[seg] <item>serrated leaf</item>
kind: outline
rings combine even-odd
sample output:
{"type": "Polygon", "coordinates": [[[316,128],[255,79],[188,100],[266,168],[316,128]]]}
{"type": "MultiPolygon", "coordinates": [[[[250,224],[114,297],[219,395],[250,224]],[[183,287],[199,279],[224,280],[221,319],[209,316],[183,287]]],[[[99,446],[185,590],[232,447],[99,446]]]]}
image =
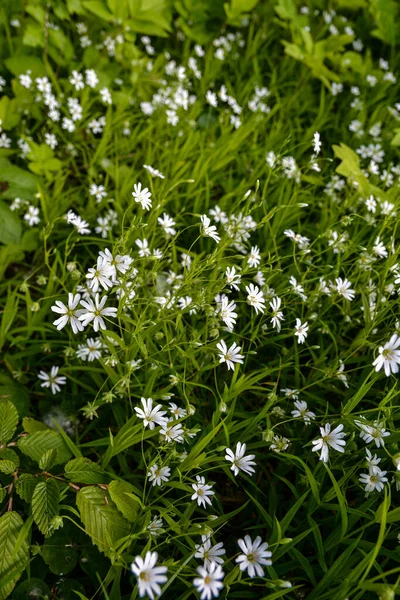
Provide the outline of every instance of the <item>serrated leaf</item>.
{"type": "MultiPolygon", "coordinates": [[[[0,443],[5,444],[12,438],[16,429],[18,422],[19,418],[18,413],[13,403],[7,400],[2,400],[0,403],[0,443]]],[[[0,221],[1,219],[1,213],[0,215],[0,221]]]]}
{"type": "Polygon", "coordinates": [[[32,459],[38,462],[45,452],[51,449],[57,450],[57,457],[54,464],[62,464],[67,462],[71,457],[71,452],[58,432],[48,429],[44,431],[38,431],[21,438],[18,442],[18,446],[23,453],[32,459]]]}
{"type": "Polygon", "coordinates": [[[28,544],[25,539],[16,552],[15,549],[19,534],[24,524],[18,513],[10,511],[4,514],[0,519],[0,600],[5,600],[11,593],[29,560],[28,548],[28,544]]]}
{"type": "Polygon", "coordinates": [[[20,498],[29,503],[31,502],[34,490],[40,479],[29,473],[21,474],[15,484],[15,489],[20,498]]]}
{"type": "Polygon", "coordinates": [[[0,488],[0,503],[3,502],[3,501],[7,494],[7,489],[5,488],[0,488]]]}
{"type": "Polygon", "coordinates": [[[49,428],[43,423],[34,419],[30,417],[24,417],[22,421],[22,426],[25,432],[29,433],[33,433],[39,431],[48,431],[49,428]]]}
{"type": "Polygon", "coordinates": [[[70,460],[65,467],[65,476],[72,481],[76,483],[96,484],[105,483],[107,479],[99,465],[86,458],[82,457],[70,460]]]}
{"type": "Polygon", "coordinates": [[[108,488],[111,498],[125,518],[132,522],[136,521],[139,503],[129,495],[133,492],[133,487],[129,483],[122,481],[113,481],[109,484],[108,488]]]}
{"type": "Polygon", "coordinates": [[[17,468],[20,464],[20,460],[18,455],[15,451],[10,448],[4,448],[0,450],[0,460],[6,460],[10,461],[14,463],[17,468]]]}
{"type": "Polygon", "coordinates": [[[0,472],[5,474],[10,475],[15,472],[16,468],[16,467],[15,463],[9,460],[0,460],[0,472]]]}
{"type": "Polygon", "coordinates": [[[43,471],[47,471],[49,469],[54,465],[57,458],[58,452],[57,450],[53,448],[54,449],[50,449],[44,453],[41,457],[39,461],[39,466],[43,471]]]}
{"type": "Polygon", "coordinates": [[[76,500],[80,513],[81,519],[85,527],[86,531],[100,551],[109,554],[111,544],[128,534],[130,530],[130,524],[120,513],[114,503],[106,492],[97,487],[90,486],[82,489],[78,492],[76,500]]]}
{"type": "Polygon", "coordinates": [[[37,484],[34,490],[32,500],[32,514],[35,522],[42,533],[46,536],[50,531],[50,525],[53,518],[58,515],[60,494],[58,486],[54,479],[48,479],[37,484]]]}

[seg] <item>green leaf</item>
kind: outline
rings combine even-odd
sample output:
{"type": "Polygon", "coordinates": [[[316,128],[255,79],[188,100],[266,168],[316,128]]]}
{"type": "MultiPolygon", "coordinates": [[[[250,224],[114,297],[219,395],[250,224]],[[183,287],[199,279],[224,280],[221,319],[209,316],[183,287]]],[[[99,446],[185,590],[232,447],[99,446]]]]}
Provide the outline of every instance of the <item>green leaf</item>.
{"type": "Polygon", "coordinates": [[[0,600],[5,600],[11,593],[21,575],[29,561],[29,551],[28,544],[26,540],[20,545],[16,553],[15,548],[19,534],[24,524],[22,519],[18,513],[10,511],[4,514],[0,519],[0,600]]]}
{"type": "Polygon", "coordinates": [[[12,198],[21,195],[25,200],[27,196],[32,197],[37,192],[38,182],[38,178],[34,175],[18,167],[13,165],[6,158],[0,158],[0,182],[5,182],[9,184],[9,188],[4,195],[5,197],[12,198]]]}
{"type": "Polygon", "coordinates": [[[58,575],[64,575],[72,571],[75,567],[78,561],[79,554],[75,547],[74,541],[62,528],[47,538],[42,548],[42,555],[43,559],[49,567],[51,572],[58,575]]]}
{"type": "Polygon", "coordinates": [[[6,475],[10,475],[15,472],[16,468],[16,464],[13,462],[9,460],[0,460],[0,472],[6,474],[6,475]]]}
{"type": "Polygon", "coordinates": [[[25,501],[31,503],[34,490],[40,479],[31,474],[27,473],[24,473],[20,475],[15,484],[15,489],[18,495],[25,501]]]}
{"type": "Polygon", "coordinates": [[[89,486],[82,489],[78,492],[76,500],[80,515],[86,531],[100,551],[108,555],[114,542],[127,535],[130,530],[130,525],[128,521],[122,517],[115,504],[111,500],[106,492],[97,487],[89,486]]]}
{"type": "Polygon", "coordinates": [[[32,499],[32,514],[35,522],[40,530],[44,535],[48,535],[51,529],[51,522],[54,517],[58,515],[60,494],[57,482],[53,479],[48,479],[39,483],[35,487],[32,499]]]}
{"type": "Polygon", "coordinates": [[[139,503],[131,496],[127,494],[132,494],[134,490],[132,486],[128,483],[123,481],[114,481],[109,484],[108,488],[111,498],[125,518],[132,522],[136,521],[139,503]]]}
{"type": "Polygon", "coordinates": [[[0,400],[0,443],[5,444],[10,441],[14,434],[17,427],[18,422],[19,418],[18,413],[13,403],[8,400],[0,400]]]}
{"type": "Polygon", "coordinates": [[[105,2],[98,0],[86,0],[82,3],[84,8],[88,10],[100,18],[108,22],[112,23],[114,20],[114,16],[109,10],[105,2]]]}
{"type": "Polygon", "coordinates": [[[30,433],[34,433],[38,431],[48,431],[49,429],[45,424],[30,417],[24,417],[22,421],[22,426],[25,432],[30,433]]]}
{"type": "Polygon", "coordinates": [[[100,466],[89,459],[83,457],[70,460],[65,467],[65,476],[73,482],[77,483],[94,484],[105,483],[107,480],[100,466]]]}
{"type": "Polygon", "coordinates": [[[45,452],[51,449],[57,450],[57,457],[54,464],[65,464],[71,457],[71,452],[58,432],[48,429],[45,431],[38,431],[21,438],[18,442],[18,446],[21,451],[37,463],[45,452]]]}
{"type": "Polygon", "coordinates": [[[43,470],[43,471],[47,471],[49,469],[54,465],[57,458],[58,452],[57,450],[53,448],[46,451],[41,457],[39,461],[39,468],[43,470]]]}
{"type": "MultiPolygon", "coordinates": [[[[20,218],[10,209],[8,205],[1,201],[0,202],[0,243],[7,244],[12,243],[19,244],[21,238],[22,228],[22,224],[20,218]]],[[[2,178],[2,174],[0,174],[0,178],[2,178]]]]}

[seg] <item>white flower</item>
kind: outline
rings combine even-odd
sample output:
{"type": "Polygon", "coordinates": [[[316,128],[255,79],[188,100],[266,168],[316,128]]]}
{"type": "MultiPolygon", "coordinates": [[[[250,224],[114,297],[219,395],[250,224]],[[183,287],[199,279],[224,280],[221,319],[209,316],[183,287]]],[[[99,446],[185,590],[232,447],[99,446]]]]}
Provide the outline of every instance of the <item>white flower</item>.
{"type": "Polygon", "coordinates": [[[171,414],[174,415],[175,419],[179,419],[184,417],[187,416],[187,411],[184,409],[179,407],[174,403],[170,402],[169,405],[171,414]]]}
{"type": "Polygon", "coordinates": [[[30,75],[31,71],[29,71],[25,74],[23,74],[19,75],[19,80],[21,85],[27,89],[31,89],[30,88],[32,85],[32,79],[30,75]]]}
{"type": "Polygon", "coordinates": [[[158,217],[158,223],[160,224],[164,231],[167,237],[172,236],[176,234],[176,229],[175,231],[174,227],[176,223],[167,213],[163,213],[163,217],[158,217]]]}
{"type": "Polygon", "coordinates": [[[162,531],[163,526],[163,522],[162,518],[158,517],[154,517],[147,527],[147,529],[150,533],[151,536],[157,537],[162,531]]]}
{"type": "Polygon", "coordinates": [[[83,75],[74,69],[71,76],[69,80],[72,85],[74,86],[77,91],[84,88],[85,86],[83,79],[83,75]]]}
{"type": "Polygon", "coordinates": [[[134,561],[131,565],[131,571],[137,578],[139,591],[139,595],[142,599],[147,594],[151,600],[154,600],[154,594],[161,595],[161,589],[159,584],[163,584],[167,581],[167,577],[165,574],[168,568],[164,566],[156,567],[158,556],[157,552],[152,552],[148,551],[145,556],[144,561],[141,556],[136,556],[134,561]]]}
{"type": "Polygon", "coordinates": [[[229,370],[234,370],[235,366],[234,363],[238,363],[243,364],[244,356],[240,354],[241,348],[234,342],[228,350],[226,342],[222,340],[217,344],[217,348],[220,353],[218,357],[220,359],[220,363],[226,363],[229,370]]]}
{"type": "Polygon", "coordinates": [[[308,410],[308,406],[306,402],[297,400],[293,403],[297,410],[290,411],[294,418],[302,418],[306,425],[310,424],[312,419],[315,419],[315,413],[308,410]]]}
{"type": "Polygon", "coordinates": [[[247,261],[250,267],[256,267],[260,264],[261,258],[260,251],[258,247],[257,246],[253,246],[248,256],[247,261]]]}
{"type": "Polygon", "coordinates": [[[396,349],[400,347],[400,338],[397,334],[393,334],[388,342],[379,347],[379,354],[372,364],[375,368],[375,372],[379,372],[384,367],[385,374],[389,377],[391,373],[398,374],[400,361],[400,350],[396,349]]]}
{"type": "Polygon", "coordinates": [[[202,506],[206,507],[206,503],[207,504],[211,505],[212,499],[215,493],[212,489],[212,485],[206,484],[205,482],[205,478],[201,476],[196,476],[197,483],[192,485],[194,493],[191,497],[192,500],[197,500],[198,506],[202,506]]]}
{"type": "Polygon", "coordinates": [[[38,378],[42,380],[41,387],[50,388],[52,393],[55,394],[61,391],[60,385],[66,385],[66,376],[58,376],[59,367],[53,366],[51,369],[50,375],[45,372],[46,371],[41,370],[38,375],[38,378]]]}
{"type": "Polygon", "coordinates": [[[101,202],[102,199],[107,196],[107,193],[104,186],[102,185],[91,184],[90,188],[89,189],[89,194],[95,196],[98,203],[101,202]]]}
{"type": "Polygon", "coordinates": [[[236,323],[237,315],[235,311],[236,305],[234,301],[229,302],[229,298],[225,295],[224,295],[221,300],[218,304],[217,308],[217,312],[222,320],[227,325],[228,329],[232,331],[236,323]]]}
{"type": "Polygon", "coordinates": [[[352,283],[346,279],[342,280],[342,278],[336,278],[336,289],[338,293],[348,300],[351,301],[354,299],[355,295],[355,290],[351,289],[350,290],[352,283]]]}
{"type": "Polygon", "coordinates": [[[169,467],[161,467],[159,468],[157,464],[153,464],[150,468],[148,472],[148,480],[153,482],[152,485],[155,486],[161,486],[163,482],[167,482],[170,476],[171,470],[169,467]]]}
{"type": "Polygon", "coordinates": [[[231,289],[236,289],[234,290],[239,291],[239,286],[241,282],[241,277],[240,275],[236,273],[235,267],[227,267],[225,274],[227,284],[229,285],[231,289]]]}
{"type": "Polygon", "coordinates": [[[142,185],[139,181],[139,183],[134,185],[134,191],[131,193],[137,203],[140,203],[144,210],[148,210],[152,207],[151,193],[147,187],[142,190],[142,185]]]}
{"type": "Polygon", "coordinates": [[[322,145],[320,140],[320,136],[319,132],[315,132],[313,138],[313,146],[314,152],[317,156],[318,155],[321,149],[322,145]]]}
{"type": "Polygon", "coordinates": [[[113,307],[106,307],[104,306],[107,300],[107,296],[104,296],[100,301],[99,294],[96,294],[94,302],[90,297],[86,301],[81,299],[81,305],[85,310],[79,317],[85,327],[91,322],[93,321],[93,328],[96,333],[100,328],[104,330],[106,329],[106,325],[103,319],[104,316],[113,317],[114,319],[117,315],[117,308],[113,307]]]}
{"type": "Polygon", "coordinates": [[[135,242],[139,249],[139,256],[141,257],[145,257],[150,256],[151,252],[148,244],[148,240],[144,238],[143,240],[137,239],[135,242]]]}
{"type": "MultiPolygon", "coordinates": [[[[271,450],[277,453],[284,452],[289,446],[290,440],[289,440],[285,437],[274,435],[272,443],[270,445],[270,450],[271,450]]],[[[278,409],[281,407],[276,407],[274,408],[278,409]]],[[[284,416],[284,411],[283,414],[284,416]]]]}
{"type": "Polygon", "coordinates": [[[251,285],[245,287],[248,294],[247,299],[247,303],[255,309],[257,314],[259,312],[263,313],[265,308],[265,301],[264,297],[263,292],[259,290],[258,286],[254,286],[254,284],[249,284],[251,285]]]}
{"type": "Polygon", "coordinates": [[[28,225],[32,226],[36,225],[40,222],[39,213],[39,208],[32,206],[34,205],[29,205],[27,212],[23,217],[25,221],[27,221],[28,225]]]}
{"type": "Polygon", "coordinates": [[[76,294],[68,293],[68,306],[57,300],[50,310],[62,316],[57,319],[52,323],[57,327],[57,330],[61,330],[69,322],[70,322],[74,335],[79,331],[83,331],[84,327],[78,317],[82,314],[82,310],[77,308],[81,298],[80,294],[76,294]]]}
{"type": "Polygon", "coordinates": [[[217,243],[219,243],[220,239],[220,237],[217,232],[217,229],[215,225],[210,225],[211,221],[207,215],[202,215],[201,218],[202,227],[201,228],[202,235],[206,236],[207,237],[211,237],[217,243]]]}
{"type": "Polygon", "coordinates": [[[320,459],[324,462],[328,462],[329,452],[329,447],[330,447],[344,454],[344,447],[346,443],[342,438],[346,435],[343,431],[343,425],[341,424],[332,431],[331,430],[331,426],[328,422],[324,427],[320,427],[321,438],[317,440],[312,441],[313,446],[312,450],[317,451],[321,450],[320,459]]]}
{"type": "Polygon", "coordinates": [[[142,166],[149,172],[151,176],[156,177],[163,179],[166,177],[158,170],[149,165],[146,165],[146,164],[142,166]]]}
{"type": "Polygon", "coordinates": [[[152,431],[156,424],[162,426],[166,421],[165,415],[167,411],[162,411],[162,406],[159,404],[153,408],[153,399],[151,398],[146,399],[142,397],[141,401],[143,408],[135,407],[134,409],[138,417],[142,419],[146,428],[147,424],[152,431]]]}
{"type": "Polygon", "coordinates": [[[103,347],[103,342],[99,339],[91,338],[87,338],[86,344],[82,344],[78,345],[78,349],[76,352],[76,356],[82,360],[92,362],[97,359],[101,358],[101,350],[103,347]]]}
{"type": "Polygon", "coordinates": [[[232,462],[232,466],[230,468],[234,473],[235,477],[241,471],[251,476],[255,471],[252,465],[257,465],[254,461],[255,455],[249,455],[245,456],[246,444],[238,442],[236,446],[235,454],[231,449],[227,448],[225,458],[227,461],[232,462]]]}
{"type": "Polygon", "coordinates": [[[202,537],[202,544],[196,544],[196,549],[195,558],[204,559],[204,567],[209,568],[213,562],[219,564],[223,564],[224,560],[220,557],[226,553],[222,542],[218,543],[211,547],[211,541],[208,535],[202,537]]]}
{"type": "Polygon", "coordinates": [[[93,69],[89,69],[85,71],[86,80],[86,84],[90,87],[94,89],[99,82],[99,81],[98,77],[96,73],[93,69]]]}
{"type": "Polygon", "coordinates": [[[183,443],[185,438],[183,437],[184,431],[182,426],[180,423],[173,426],[173,421],[165,421],[161,425],[160,435],[164,437],[166,442],[170,443],[174,441],[176,442],[183,443]]]}
{"type": "Polygon", "coordinates": [[[300,319],[296,318],[296,323],[294,335],[298,337],[298,340],[299,344],[303,344],[308,335],[308,324],[309,323],[305,322],[302,324],[300,319]]]}
{"type": "Polygon", "coordinates": [[[270,303],[269,301],[269,304],[272,310],[272,315],[271,322],[274,328],[276,328],[279,333],[281,328],[281,323],[284,319],[282,311],[280,310],[281,304],[281,299],[278,297],[274,297],[270,303]]]}
{"type": "Polygon", "coordinates": [[[264,572],[262,566],[268,566],[272,565],[271,557],[273,552],[267,550],[268,546],[267,542],[262,543],[262,538],[258,536],[252,541],[249,535],[246,535],[244,539],[239,539],[238,544],[243,553],[236,558],[236,562],[239,563],[239,567],[241,571],[247,570],[249,577],[254,578],[255,576],[264,577],[264,572]]]}
{"type": "Polygon", "coordinates": [[[112,103],[112,97],[110,92],[108,88],[106,87],[105,87],[101,89],[100,90],[101,101],[105,104],[107,104],[111,105],[112,103]]]}
{"type": "Polygon", "coordinates": [[[390,432],[387,432],[379,421],[374,421],[372,426],[367,423],[363,421],[355,421],[355,423],[361,430],[360,434],[360,438],[362,439],[367,443],[374,441],[377,447],[384,447],[385,445],[384,437],[390,436],[390,432]]]}
{"type": "Polygon", "coordinates": [[[196,572],[200,575],[193,580],[193,585],[200,594],[200,600],[210,600],[219,596],[220,591],[223,587],[223,582],[221,581],[224,577],[224,573],[220,565],[215,562],[212,562],[209,568],[203,567],[198,567],[196,572]]]}
{"type": "Polygon", "coordinates": [[[115,275],[115,268],[112,266],[100,256],[97,259],[97,266],[93,268],[89,268],[86,277],[89,281],[88,282],[88,286],[92,291],[94,293],[98,291],[100,284],[106,291],[115,285],[115,281],[112,280],[115,275]]]}
{"type": "Polygon", "coordinates": [[[387,471],[382,471],[376,466],[372,468],[371,467],[368,474],[364,473],[360,475],[359,480],[361,484],[365,485],[365,490],[368,494],[375,490],[379,492],[383,490],[384,486],[384,483],[388,482],[386,475],[387,471]]]}
{"type": "Polygon", "coordinates": [[[209,104],[214,107],[216,107],[218,106],[218,102],[217,95],[213,92],[210,90],[209,89],[206,93],[206,99],[209,104]]]}

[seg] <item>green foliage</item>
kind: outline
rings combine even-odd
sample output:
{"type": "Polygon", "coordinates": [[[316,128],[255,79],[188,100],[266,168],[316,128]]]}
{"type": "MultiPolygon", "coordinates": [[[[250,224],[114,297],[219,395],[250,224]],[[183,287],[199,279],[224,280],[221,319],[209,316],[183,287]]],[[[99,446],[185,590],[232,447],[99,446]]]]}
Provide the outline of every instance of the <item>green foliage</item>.
{"type": "Polygon", "coordinates": [[[79,509],[81,519],[87,533],[99,550],[107,555],[111,554],[116,542],[129,533],[130,527],[128,522],[120,513],[115,503],[111,501],[107,491],[93,486],[89,486],[81,489],[77,494],[76,502],[79,509]]]}
{"type": "Polygon", "coordinates": [[[18,540],[23,526],[23,521],[18,513],[12,511],[4,513],[0,518],[0,599],[5,599],[9,596],[18,580],[21,576],[29,560],[29,547],[26,540],[17,545],[18,540]]]}
{"type": "Polygon", "coordinates": [[[32,514],[35,522],[42,533],[47,536],[53,528],[54,518],[59,514],[59,508],[60,492],[57,482],[53,479],[48,479],[37,484],[33,492],[32,501],[32,514]]]}

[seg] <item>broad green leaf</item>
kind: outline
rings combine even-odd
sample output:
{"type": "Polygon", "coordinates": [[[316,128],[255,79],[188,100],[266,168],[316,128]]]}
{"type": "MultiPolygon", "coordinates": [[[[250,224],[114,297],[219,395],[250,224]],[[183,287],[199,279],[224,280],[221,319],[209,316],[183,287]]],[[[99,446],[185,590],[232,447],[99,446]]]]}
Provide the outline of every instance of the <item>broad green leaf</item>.
{"type": "Polygon", "coordinates": [[[9,511],[0,517],[0,600],[5,600],[11,593],[21,575],[29,561],[28,544],[26,540],[21,544],[17,552],[14,552],[18,537],[24,524],[22,519],[17,512],[9,511]]]}
{"type": "Polygon", "coordinates": [[[30,417],[24,417],[22,421],[22,426],[25,432],[32,434],[38,431],[48,431],[48,427],[45,424],[30,417]]]}
{"type": "Polygon", "coordinates": [[[0,331],[0,349],[2,348],[6,340],[8,332],[17,314],[19,301],[16,291],[11,291],[11,287],[8,291],[7,298],[4,308],[1,320],[0,331]]]}
{"type": "Polygon", "coordinates": [[[9,460],[0,460],[0,472],[6,474],[6,475],[10,475],[15,472],[16,468],[16,464],[13,462],[9,460]]]}
{"type": "Polygon", "coordinates": [[[51,572],[58,575],[64,575],[72,571],[75,567],[78,561],[79,555],[74,543],[75,540],[61,528],[50,536],[46,540],[42,548],[42,555],[43,559],[49,567],[51,572]]]}
{"type": "Polygon", "coordinates": [[[43,470],[43,471],[47,471],[49,469],[54,465],[57,458],[58,452],[55,448],[47,450],[47,451],[43,454],[39,460],[39,468],[43,470]]]}
{"type": "MultiPolygon", "coordinates": [[[[0,243],[7,244],[13,243],[15,244],[19,244],[21,238],[22,228],[22,224],[20,219],[4,202],[0,201],[0,243]]],[[[0,179],[2,178],[2,174],[0,172],[0,179]]]]}
{"type": "Polygon", "coordinates": [[[111,550],[110,545],[128,534],[130,530],[130,523],[121,515],[116,506],[111,500],[108,493],[97,487],[92,486],[88,486],[79,491],[76,499],[81,518],[87,532],[96,546],[107,555],[111,550]]]}
{"type": "Polygon", "coordinates": [[[59,505],[60,493],[58,485],[54,479],[48,479],[37,484],[34,490],[32,500],[32,514],[35,522],[40,530],[44,535],[48,535],[51,530],[51,523],[54,517],[58,515],[59,509],[59,505]]]}
{"type": "Polygon", "coordinates": [[[45,431],[38,431],[21,438],[18,442],[18,446],[22,452],[38,463],[40,459],[45,452],[51,449],[56,449],[58,454],[54,464],[62,464],[68,461],[71,457],[71,452],[58,432],[49,429],[45,431]]]}
{"type": "Polygon", "coordinates": [[[27,473],[22,473],[18,478],[15,484],[15,489],[18,495],[24,500],[29,503],[32,501],[32,497],[36,486],[41,479],[31,474],[27,473]]]}
{"type": "Polygon", "coordinates": [[[65,477],[75,483],[95,484],[104,483],[108,480],[107,479],[100,466],[89,459],[81,457],[70,460],[65,467],[65,477]]]}
{"type": "Polygon", "coordinates": [[[139,505],[137,501],[132,498],[130,494],[134,492],[133,486],[126,482],[122,481],[113,481],[109,484],[108,488],[111,498],[125,518],[131,522],[135,522],[137,515],[139,505]]]}
{"type": "Polygon", "coordinates": [[[19,420],[18,413],[13,403],[8,400],[0,400],[0,443],[5,444],[10,441],[14,434],[19,420]]]}
{"type": "Polygon", "coordinates": [[[84,8],[97,16],[102,19],[108,22],[113,22],[114,18],[113,14],[109,10],[105,1],[97,0],[84,0],[82,3],[84,8]]]}

